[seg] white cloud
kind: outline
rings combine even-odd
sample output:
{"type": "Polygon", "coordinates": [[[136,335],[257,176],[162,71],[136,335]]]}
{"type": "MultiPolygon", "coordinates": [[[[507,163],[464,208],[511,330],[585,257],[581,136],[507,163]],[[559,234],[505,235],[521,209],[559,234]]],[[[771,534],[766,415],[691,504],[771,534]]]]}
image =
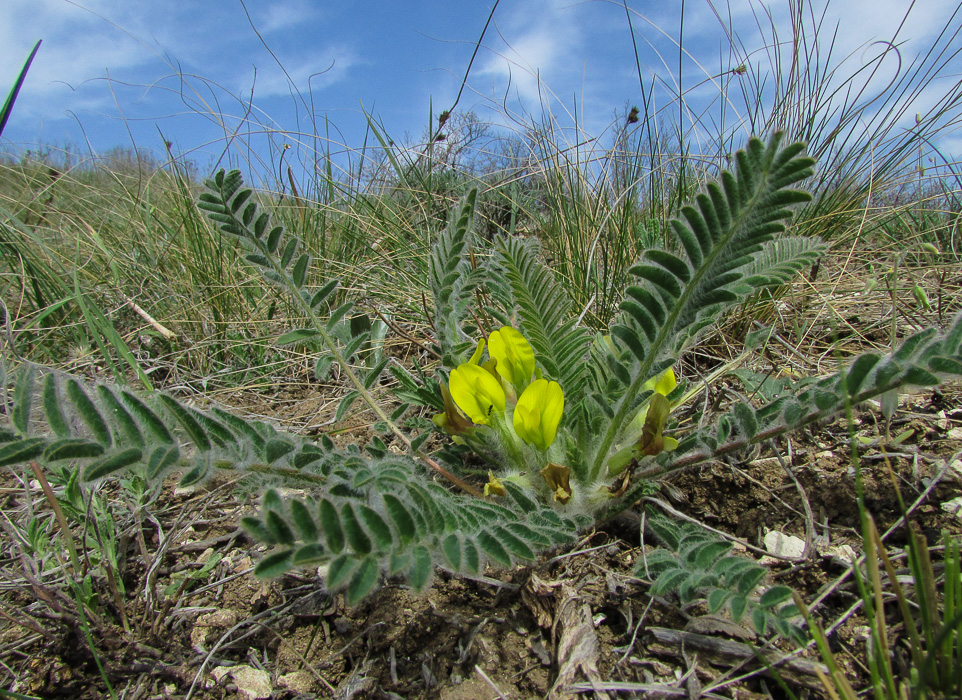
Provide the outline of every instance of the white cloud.
{"type": "MultiPolygon", "coordinates": [[[[867,128],[893,111],[905,111],[894,126],[899,129],[914,125],[915,112],[925,112],[957,82],[958,68],[941,71],[949,80],[933,81],[920,80],[903,94],[890,88],[894,81],[906,79],[911,62],[922,59],[948,24],[957,4],[940,0],[918,0],[913,4],[903,0],[808,0],[803,3],[802,62],[811,61],[802,83],[820,86],[819,119],[846,102],[866,106],[859,122],[867,128]]],[[[694,110],[721,96],[728,80],[729,127],[737,123],[739,116],[755,111],[759,78],[733,76],[725,73],[744,63],[765,82],[763,105],[771,104],[775,71],[780,71],[781,86],[785,85],[793,64],[793,25],[788,3],[782,1],[740,0],[707,0],[686,5],[683,45],[687,55],[682,83],[686,89],[686,101],[694,110]],[[743,97],[737,83],[747,86],[747,97],[743,97]],[[728,43],[725,33],[730,33],[734,43],[728,43]]],[[[664,84],[677,86],[677,56],[680,19],[678,4],[653,4],[650,17],[637,13],[636,34],[643,52],[643,71],[658,75],[664,84]],[[651,50],[644,44],[651,40],[651,50]]],[[[665,88],[658,100],[672,99],[672,88],[665,88]]],[[[804,89],[797,96],[804,98],[804,89]]]]}
{"type": "Polygon", "coordinates": [[[494,25],[483,43],[491,52],[475,70],[476,77],[488,76],[493,79],[495,94],[508,88],[524,102],[534,106],[540,99],[540,83],[558,89],[573,72],[579,72],[583,33],[579,23],[580,9],[554,0],[542,0],[538,2],[527,2],[500,18],[496,16],[494,25]]]}
{"type": "Polygon", "coordinates": [[[86,9],[65,0],[9,0],[5,6],[6,21],[0,24],[0,85],[12,85],[36,39],[44,41],[31,67],[17,102],[17,116],[56,118],[63,117],[68,110],[107,108],[112,97],[99,81],[109,73],[114,79],[125,81],[141,79],[141,69],[151,65],[154,75],[159,75],[164,65],[160,45],[174,51],[181,42],[174,38],[170,20],[164,20],[163,10],[152,3],[115,0],[87,0],[86,9]]]}
{"type": "MultiPolygon", "coordinates": [[[[146,0],[3,0],[6,18],[0,25],[0,91],[13,82],[36,39],[44,40],[17,100],[16,119],[49,121],[84,113],[118,115],[114,92],[120,92],[121,107],[131,107],[130,100],[138,101],[155,89],[180,89],[181,72],[194,87],[203,87],[192,73],[239,96],[249,92],[257,66],[256,99],[291,94],[288,78],[256,37],[240,4],[191,0],[163,3],[146,0]]],[[[278,41],[275,50],[299,90],[328,86],[343,78],[356,59],[347,45],[298,50],[278,41]]],[[[288,30],[302,21],[316,20],[317,13],[301,0],[251,7],[253,22],[262,35],[288,30]]]]}
{"type": "Polygon", "coordinates": [[[264,35],[293,28],[308,21],[312,21],[318,14],[317,8],[302,0],[287,0],[272,3],[256,14],[256,26],[264,35]]]}
{"type": "Polygon", "coordinates": [[[237,90],[242,93],[249,90],[254,81],[255,98],[262,98],[290,95],[294,89],[306,95],[309,90],[316,90],[331,86],[346,77],[351,67],[357,63],[357,58],[352,49],[345,46],[329,46],[309,56],[298,55],[296,60],[289,63],[282,57],[283,68],[271,57],[265,53],[260,59],[235,81],[237,90]],[[256,65],[256,80],[254,73],[256,65]]]}

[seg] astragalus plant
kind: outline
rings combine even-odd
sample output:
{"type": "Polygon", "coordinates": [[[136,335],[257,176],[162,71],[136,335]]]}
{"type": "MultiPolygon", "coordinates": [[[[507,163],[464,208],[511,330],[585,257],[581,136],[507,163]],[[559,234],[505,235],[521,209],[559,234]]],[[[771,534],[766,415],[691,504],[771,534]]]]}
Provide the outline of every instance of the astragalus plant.
{"type": "Polygon", "coordinates": [[[251,473],[269,482],[258,513],[242,520],[246,531],[272,548],[257,564],[258,575],[277,575],[293,567],[326,565],[327,585],[355,603],[369,593],[383,575],[398,576],[415,589],[424,590],[438,566],[456,574],[477,574],[489,563],[499,566],[534,560],[541,551],[573,540],[579,531],[630,507],[650,486],[653,477],[741,450],[881,394],[886,408],[894,391],[905,384],[932,385],[962,374],[962,318],[940,335],[934,328],[911,336],[890,357],[867,353],[834,374],[799,382],[794,394],[763,405],[736,402],[717,418],[681,429],[671,415],[685,391],[675,372],[680,357],[708,327],[761,289],[785,284],[822,254],[820,241],[788,236],[793,206],[810,199],[800,187],[814,170],[802,144],[784,145],[777,135],[766,144],[753,138],[717,182],[708,186],[673,224],[674,247],[646,250],[630,271],[631,281],[608,332],[593,334],[580,325],[557,276],[541,260],[537,240],[507,238],[491,247],[472,238],[473,194],[468,196],[430,252],[430,281],[439,366],[405,369],[373,349],[368,328],[330,280],[313,280],[311,252],[262,214],[237,172],[216,174],[199,204],[224,232],[242,241],[247,262],[269,282],[285,290],[308,323],[285,334],[279,342],[313,344],[317,349],[316,375],[325,378],[336,364],[349,385],[338,412],[341,417],[359,400],[375,413],[379,430],[363,449],[337,449],[326,436],[318,442],[216,409],[204,412],[162,393],[143,395],[105,385],[87,386],[75,379],[32,367],[9,368],[4,396],[9,425],[0,436],[0,463],[76,464],[81,480],[97,480],[122,470],[137,470],[152,484],[178,472],[181,484],[198,483],[218,472],[251,473]],[[389,409],[379,380],[389,368],[402,403],[389,409]]]}

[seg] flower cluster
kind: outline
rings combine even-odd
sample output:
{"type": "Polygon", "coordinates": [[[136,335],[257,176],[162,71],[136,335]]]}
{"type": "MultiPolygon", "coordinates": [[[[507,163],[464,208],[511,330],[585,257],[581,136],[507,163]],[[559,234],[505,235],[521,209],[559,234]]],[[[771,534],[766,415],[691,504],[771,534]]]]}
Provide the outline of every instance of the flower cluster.
{"type": "MultiPolygon", "coordinates": [[[[434,416],[434,422],[461,444],[465,444],[490,459],[495,456],[506,468],[497,475],[492,471],[484,490],[486,496],[506,496],[504,480],[515,480],[527,487],[532,485],[529,477],[537,472],[555,501],[566,505],[575,496],[572,469],[564,464],[570,457],[567,439],[557,436],[566,402],[560,383],[542,377],[532,346],[517,329],[505,325],[479,341],[471,358],[451,371],[447,384],[441,384],[445,412],[434,416]]],[[[620,436],[619,445],[613,448],[607,461],[608,477],[620,475],[631,462],[677,448],[677,440],[663,433],[671,408],[669,397],[678,385],[673,370],[669,368],[645,383],[641,389],[649,394],[620,436]]],[[[606,482],[587,482],[582,478],[580,499],[615,493],[606,482]]]]}
{"type": "MultiPolygon", "coordinates": [[[[566,503],[572,496],[567,476],[568,468],[553,463],[564,454],[564,440],[556,440],[564,409],[564,393],[559,383],[542,377],[536,363],[534,349],[519,331],[508,325],[490,333],[486,344],[482,338],[470,360],[451,371],[448,385],[441,386],[445,412],[434,417],[434,422],[460,442],[465,442],[487,454],[493,448],[505,456],[509,473],[514,472],[516,478],[528,484],[526,473],[538,470],[557,501],[566,503]],[[486,347],[489,359],[482,361],[486,347]]],[[[492,473],[485,488],[485,495],[504,496],[506,492],[502,482],[492,473]]]]}

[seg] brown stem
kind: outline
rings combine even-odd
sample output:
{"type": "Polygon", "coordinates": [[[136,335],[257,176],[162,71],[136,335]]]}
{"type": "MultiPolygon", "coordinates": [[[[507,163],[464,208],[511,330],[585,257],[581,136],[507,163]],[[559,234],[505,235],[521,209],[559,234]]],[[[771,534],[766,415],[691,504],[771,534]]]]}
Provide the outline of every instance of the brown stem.
{"type": "Polygon", "coordinates": [[[57,498],[49,484],[39,464],[35,461],[31,461],[30,465],[40,485],[49,504],[54,512],[68,549],[74,569],[74,574],[78,576],[81,572],[80,561],[70,528],[68,523],[57,498]]]}

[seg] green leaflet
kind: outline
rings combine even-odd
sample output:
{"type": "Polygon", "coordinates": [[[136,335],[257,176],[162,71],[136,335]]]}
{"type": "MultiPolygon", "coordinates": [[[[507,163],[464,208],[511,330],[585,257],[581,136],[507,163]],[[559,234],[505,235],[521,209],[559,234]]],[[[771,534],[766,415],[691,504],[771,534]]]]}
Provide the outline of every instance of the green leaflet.
{"type": "Polygon", "coordinates": [[[524,540],[502,527],[494,527],[493,534],[498,541],[514,558],[532,561],[536,558],[534,553],[524,540]]]}
{"type": "Polygon", "coordinates": [[[273,464],[295,450],[296,448],[293,443],[283,439],[271,439],[266,442],[264,446],[264,455],[266,460],[269,464],[273,464]]]}
{"type": "Polygon", "coordinates": [[[358,512],[360,520],[371,535],[375,545],[380,552],[385,552],[390,551],[394,542],[394,538],[390,528],[385,520],[375,511],[367,505],[360,504],[358,508],[358,512]]]}
{"type": "Polygon", "coordinates": [[[194,460],[194,467],[186,471],[182,476],[178,484],[180,488],[184,488],[196,485],[204,480],[209,476],[211,469],[211,465],[208,459],[198,455],[194,460]]]}
{"type": "Polygon", "coordinates": [[[55,434],[60,437],[66,437],[70,435],[70,429],[65,415],[62,409],[61,400],[56,374],[50,371],[44,378],[43,400],[44,410],[48,423],[55,434]]]}
{"type": "Polygon", "coordinates": [[[321,544],[317,543],[312,543],[300,547],[294,551],[292,562],[293,566],[299,567],[314,566],[321,564],[329,557],[321,544]]]}
{"type": "Polygon", "coordinates": [[[511,565],[511,557],[506,549],[498,539],[487,531],[480,531],[476,537],[477,542],[486,555],[491,558],[494,563],[506,567],[511,565]]]}
{"type": "Polygon", "coordinates": [[[358,560],[350,555],[342,554],[329,563],[327,584],[329,588],[336,590],[345,584],[358,565],[358,560]]]}
{"type": "Polygon", "coordinates": [[[121,391],[121,399],[141,425],[145,427],[150,434],[151,438],[165,444],[174,443],[174,438],[162,419],[137,397],[128,391],[121,391]]]}
{"type": "Polygon", "coordinates": [[[82,421],[90,431],[94,439],[105,447],[111,446],[113,441],[111,434],[106,422],[91,399],[86,394],[77,380],[70,377],[66,383],[66,393],[82,421]]]}
{"type": "Polygon", "coordinates": [[[0,466],[4,466],[20,464],[36,459],[42,455],[47,441],[43,438],[27,438],[10,442],[0,448],[0,466]]]}
{"type": "Polygon", "coordinates": [[[137,448],[130,448],[114,454],[109,455],[88,464],[83,471],[83,479],[86,481],[92,481],[107,476],[141,461],[143,457],[143,453],[141,449],[137,448]]]}
{"type": "Polygon", "coordinates": [[[733,620],[739,621],[750,611],[752,622],[759,633],[765,633],[772,626],[785,637],[797,640],[801,629],[795,624],[799,611],[785,604],[792,598],[792,590],[782,585],[771,586],[756,597],[756,590],[767,574],[767,569],[747,557],[729,554],[733,545],[691,523],[673,521],[658,512],[649,512],[648,523],[663,546],[650,553],[636,567],[636,574],[641,577],[649,576],[655,579],[650,593],[662,596],[676,594],[684,605],[704,597],[710,613],[715,614],[727,606],[733,620]]]}
{"type": "Polygon", "coordinates": [[[209,451],[212,447],[210,439],[200,424],[187,408],[183,406],[174,399],[164,394],[158,394],[157,397],[159,401],[176,419],[198,449],[204,451],[209,451]]]}
{"type": "Polygon", "coordinates": [[[345,537],[336,506],[329,499],[321,498],[319,505],[319,517],[321,530],[324,534],[328,549],[336,554],[341,552],[345,545],[345,537]]]}
{"type": "Polygon", "coordinates": [[[341,518],[341,522],[346,540],[349,546],[358,554],[367,554],[372,551],[373,545],[370,538],[361,525],[355,513],[354,509],[350,503],[344,503],[340,510],[341,518]]]}
{"type": "Polygon", "coordinates": [[[402,545],[406,545],[415,540],[418,536],[418,529],[414,519],[409,510],[401,500],[392,494],[384,494],[382,496],[386,510],[399,535],[402,545]]]}
{"type": "Polygon", "coordinates": [[[310,299],[309,304],[312,308],[316,308],[324,302],[337,287],[340,283],[337,279],[331,280],[320,289],[315,292],[310,299]]]}
{"type": "Polygon", "coordinates": [[[178,447],[175,445],[162,445],[157,447],[152,451],[148,460],[146,476],[148,480],[154,480],[159,478],[177,464],[180,456],[178,447]]]}
{"type": "Polygon", "coordinates": [[[411,563],[407,578],[411,586],[418,592],[423,591],[431,579],[434,567],[433,561],[430,552],[426,546],[422,545],[418,545],[414,549],[411,563]]]}
{"type": "Polygon", "coordinates": [[[292,560],[294,552],[290,549],[286,549],[281,551],[270,554],[262,558],[257,564],[254,569],[255,576],[265,579],[270,578],[275,578],[290,570],[293,564],[292,560]]]}
{"type": "Polygon", "coordinates": [[[240,523],[243,530],[254,539],[258,541],[270,544],[276,544],[272,539],[270,534],[260,519],[252,516],[243,516],[240,523]]]}
{"type": "Polygon", "coordinates": [[[377,560],[372,557],[365,557],[358,565],[347,587],[346,598],[348,604],[352,605],[357,603],[369,594],[377,583],[379,576],[379,569],[377,560]]]}
{"type": "Polygon", "coordinates": [[[46,463],[67,459],[81,459],[98,457],[104,453],[105,449],[100,443],[82,438],[65,438],[51,443],[44,449],[42,457],[46,463]]]}
{"type": "Polygon", "coordinates": [[[467,572],[475,575],[480,572],[481,562],[480,552],[475,544],[470,540],[463,540],[463,570],[467,572]]]}
{"type": "Polygon", "coordinates": [[[139,427],[133,417],[116,397],[111,389],[104,385],[98,385],[96,389],[97,395],[111,420],[119,429],[117,436],[121,443],[143,448],[145,444],[144,438],[139,427]]]}
{"type": "Polygon", "coordinates": [[[451,570],[458,571],[461,569],[462,557],[462,544],[460,539],[456,534],[451,533],[442,540],[441,547],[445,558],[451,570]]]}
{"type": "Polygon", "coordinates": [[[276,343],[281,346],[288,345],[312,339],[318,336],[319,332],[315,329],[307,328],[291,330],[282,335],[277,339],[276,343]]]}
{"type": "Polygon", "coordinates": [[[299,499],[294,499],[290,501],[290,513],[300,539],[307,542],[312,542],[318,538],[319,531],[316,522],[307,506],[299,499]]]}
{"type": "Polygon", "coordinates": [[[304,285],[311,258],[310,254],[304,253],[298,259],[295,263],[291,273],[295,286],[300,287],[304,285]]]}

